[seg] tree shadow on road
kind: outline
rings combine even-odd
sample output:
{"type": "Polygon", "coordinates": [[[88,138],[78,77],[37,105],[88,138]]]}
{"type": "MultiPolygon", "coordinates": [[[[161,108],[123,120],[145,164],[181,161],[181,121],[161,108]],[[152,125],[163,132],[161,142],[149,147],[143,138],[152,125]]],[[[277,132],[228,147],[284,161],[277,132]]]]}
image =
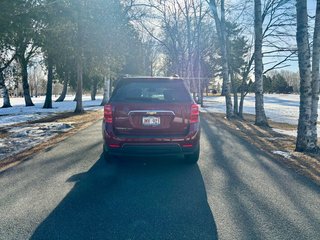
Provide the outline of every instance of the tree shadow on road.
{"type": "Polygon", "coordinates": [[[180,159],[150,159],[143,161],[136,159],[122,160],[115,164],[107,164],[101,157],[88,172],[78,174],[70,177],[68,181],[76,182],[75,186],[63,200],[39,226],[35,231],[31,239],[163,239],[212,239],[217,239],[216,225],[207,201],[207,197],[201,173],[197,165],[189,165],[181,163],[180,159]]]}
{"type": "MultiPolygon", "coordinates": [[[[241,239],[262,239],[271,238],[278,233],[285,235],[288,239],[312,239],[311,235],[318,231],[317,222],[317,213],[310,211],[303,195],[299,195],[300,191],[311,193],[315,195],[319,193],[319,188],[313,183],[304,177],[287,168],[269,155],[235,134],[230,129],[214,126],[217,122],[211,119],[202,118],[202,129],[210,144],[212,157],[210,160],[216,172],[223,176],[221,182],[215,182],[217,189],[222,183],[224,191],[218,199],[223,203],[225,214],[238,219],[237,223],[233,227],[234,231],[241,235],[241,239]],[[293,216],[292,212],[298,212],[300,222],[302,218],[307,223],[309,227],[308,232],[300,226],[293,216]],[[299,185],[299,189],[291,188],[299,185]],[[295,184],[291,184],[294,180],[295,184]],[[291,238],[289,236],[295,236],[291,238]]],[[[218,208],[219,203],[214,207],[218,208]]]]}

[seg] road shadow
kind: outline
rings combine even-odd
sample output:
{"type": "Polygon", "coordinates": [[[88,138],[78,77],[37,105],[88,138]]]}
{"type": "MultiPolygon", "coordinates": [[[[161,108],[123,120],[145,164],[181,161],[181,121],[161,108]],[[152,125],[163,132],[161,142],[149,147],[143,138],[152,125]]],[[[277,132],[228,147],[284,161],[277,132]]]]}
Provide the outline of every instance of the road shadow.
{"type": "Polygon", "coordinates": [[[207,202],[207,197],[201,173],[197,165],[190,165],[181,163],[180,159],[148,159],[143,161],[138,159],[122,159],[114,164],[107,163],[101,157],[90,170],[70,177],[68,181],[76,183],[72,190],[41,224],[36,229],[31,239],[146,239],[212,239],[217,239],[216,225],[211,211],[207,202]]]}
{"type": "Polygon", "coordinates": [[[213,157],[209,160],[214,168],[219,170],[223,177],[224,188],[222,201],[229,208],[225,210],[227,214],[238,217],[237,224],[232,227],[242,234],[241,239],[265,239],[271,236],[271,232],[277,232],[287,236],[296,236],[293,238],[288,237],[287,239],[314,239],[310,236],[319,229],[317,212],[311,212],[307,204],[304,199],[288,180],[294,181],[297,186],[303,186],[305,191],[309,191],[316,195],[319,194],[319,187],[304,176],[299,175],[278,160],[262,150],[257,148],[245,139],[239,136],[225,126],[218,125],[220,121],[203,117],[201,124],[203,132],[211,146],[213,157]],[[301,231],[299,224],[292,220],[292,212],[299,211],[299,219],[303,219],[307,222],[309,227],[308,232],[301,231]],[[281,199],[285,206],[280,208],[281,203],[277,203],[274,198],[281,199]],[[268,227],[270,232],[266,233],[268,227]],[[271,225],[266,226],[266,222],[271,225]],[[277,196],[280,193],[282,197],[277,196]]]}

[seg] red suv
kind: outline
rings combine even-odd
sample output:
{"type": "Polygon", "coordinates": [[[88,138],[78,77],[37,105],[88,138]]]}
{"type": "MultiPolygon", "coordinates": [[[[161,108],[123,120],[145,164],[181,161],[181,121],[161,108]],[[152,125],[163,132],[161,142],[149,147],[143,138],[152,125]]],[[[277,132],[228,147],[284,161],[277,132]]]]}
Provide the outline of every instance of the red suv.
{"type": "Polygon", "coordinates": [[[119,80],[107,105],[104,106],[103,134],[104,142],[104,155],[107,160],[113,155],[128,156],[147,156],[172,155],[183,154],[187,162],[194,163],[198,161],[200,148],[199,142],[200,136],[199,109],[185,86],[184,81],[180,78],[171,78],[137,77],[135,78],[123,78],[119,80]]]}

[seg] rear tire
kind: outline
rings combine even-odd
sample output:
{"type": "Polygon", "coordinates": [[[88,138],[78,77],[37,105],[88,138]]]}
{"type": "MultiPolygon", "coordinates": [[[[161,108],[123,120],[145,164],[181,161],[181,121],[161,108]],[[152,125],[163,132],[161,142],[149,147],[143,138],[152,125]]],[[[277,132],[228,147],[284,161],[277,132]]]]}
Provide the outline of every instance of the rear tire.
{"type": "Polygon", "coordinates": [[[104,160],[108,163],[112,163],[113,162],[113,158],[108,152],[108,150],[107,152],[104,148],[103,151],[103,156],[104,160]]]}
{"type": "Polygon", "coordinates": [[[199,159],[200,152],[200,148],[198,146],[196,150],[194,153],[190,154],[188,154],[184,155],[185,161],[187,163],[193,164],[197,163],[197,162],[199,159]]]}

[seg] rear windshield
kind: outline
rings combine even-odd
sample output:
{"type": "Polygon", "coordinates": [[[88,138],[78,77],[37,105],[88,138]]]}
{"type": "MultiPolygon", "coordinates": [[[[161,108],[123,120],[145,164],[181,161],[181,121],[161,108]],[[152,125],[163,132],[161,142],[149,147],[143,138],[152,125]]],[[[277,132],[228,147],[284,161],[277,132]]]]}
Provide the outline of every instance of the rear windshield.
{"type": "Polygon", "coordinates": [[[173,81],[157,81],[154,80],[150,81],[124,81],[119,84],[113,93],[110,102],[114,101],[119,102],[169,102],[167,103],[176,102],[188,102],[192,101],[190,95],[184,85],[182,81],[175,80],[173,81]]]}

